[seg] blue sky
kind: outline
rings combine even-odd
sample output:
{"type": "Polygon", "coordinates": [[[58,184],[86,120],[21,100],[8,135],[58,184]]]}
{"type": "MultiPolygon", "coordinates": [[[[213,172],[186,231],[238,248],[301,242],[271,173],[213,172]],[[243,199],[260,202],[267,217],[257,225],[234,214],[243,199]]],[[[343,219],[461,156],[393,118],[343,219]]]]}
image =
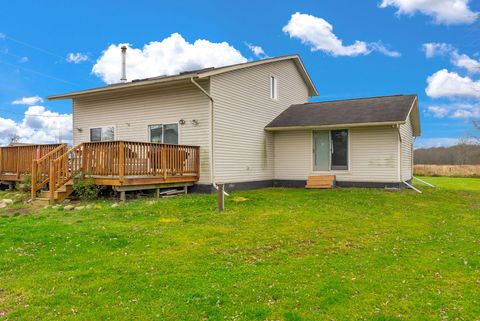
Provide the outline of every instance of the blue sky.
{"type": "Polygon", "coordinates": [[[288,54],[300,54],[320,93],[315,101],[416,92],[419,96],[423,133],[416,144],[422,146],[451,144],[471,130],[471,119],[480,119],[480,16],[480,1],[456,0],[374,0],[355,1],[347,0],[287,1],[243,1],[241,6],[229,1],[185,1],[170,2],[132,1],[11,1],[3,3],[0,13],[0,143],[4,143],[14,132],[24,140],[50,141],[70,138],[69,128],[71,107],[70,101],[45,101],[44,96],[99,86],[117,79],[118,44],[129,43],[129,73],[134,77],[151,76],[155,73],[171,73],[199,66],[216,65],[288,54]],[[260,46],[265,53],[254,52],[253,46],[260,46]]]}

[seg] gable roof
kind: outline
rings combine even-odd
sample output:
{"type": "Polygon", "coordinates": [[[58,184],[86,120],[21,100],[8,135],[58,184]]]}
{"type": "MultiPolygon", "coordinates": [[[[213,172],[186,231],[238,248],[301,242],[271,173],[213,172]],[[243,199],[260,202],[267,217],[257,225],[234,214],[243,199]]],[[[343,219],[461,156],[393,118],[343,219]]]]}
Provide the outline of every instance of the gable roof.
{"type": "Polygon", "coordinates": [[[395,95],[391,96],[374,97],[311,103],[292,105],[265,127],[266,130],[282,130],[304,128],[313,128],[345,126],[351,127],[394,124],[400,124],[405,123],[408,117],[412,117],[412,124],[415,136],[420,135],[420,126],[418,110],[418,102],[417,95],[395,95]]]}
{"type": "Polygon", "coordinates": [[[292,60],[297,67],[299,72],[302,76],[308,88],[309,96],[317,96],[318,92],[303,63],[298,55],[290,55],[286,56],[283,56],[253,61],[220,67],[216,68],[212,67],[191,71],[183,72],[175,75],[154,77],[134,80],[126,83],[119,83],[90,89],[71,92],[69,93],[47,96],[47,99],[52,100],[69,99],[84,95],[90,95],[99,93],[114,92],[132,88],[156,85],[157,84],[184,80],[192,78],[204,78],[245,68],[255,67],[255,66],[287,60],[292,60]]]}

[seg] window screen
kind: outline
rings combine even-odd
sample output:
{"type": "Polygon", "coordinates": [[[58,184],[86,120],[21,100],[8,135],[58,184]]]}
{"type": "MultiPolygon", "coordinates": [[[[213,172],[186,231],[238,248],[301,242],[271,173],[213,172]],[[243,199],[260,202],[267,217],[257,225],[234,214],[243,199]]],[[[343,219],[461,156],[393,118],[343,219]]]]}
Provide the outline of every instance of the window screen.
{"type": "Polygon", "coordinates": [[[179,143],[178,124],[164,124],[150,125],[149,127],[150,137],[150,141],[154,143],[177,144],[179,143]]]}
{"type": "Polygon", "coordinates": [[[99,127],[97,128],[91,128],[90,131],[90,141],[92,142],[107,141],[113,141],[114,139],[114,127],[99,127]]]}

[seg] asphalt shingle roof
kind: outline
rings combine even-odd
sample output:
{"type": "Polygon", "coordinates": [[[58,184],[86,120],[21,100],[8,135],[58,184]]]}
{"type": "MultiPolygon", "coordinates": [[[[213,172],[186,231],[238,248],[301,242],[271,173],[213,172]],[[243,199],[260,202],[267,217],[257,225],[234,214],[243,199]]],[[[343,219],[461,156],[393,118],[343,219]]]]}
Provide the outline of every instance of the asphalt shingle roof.
{"type": "Polygon", "coordinates": [[[364,98],[300,104],[292,105],[265,127],[270,128],[321,126],[348,124],[395,122],[405,121],[412,106],[416,98],[416,95],[397,95],[391,96],[364,98]]]}

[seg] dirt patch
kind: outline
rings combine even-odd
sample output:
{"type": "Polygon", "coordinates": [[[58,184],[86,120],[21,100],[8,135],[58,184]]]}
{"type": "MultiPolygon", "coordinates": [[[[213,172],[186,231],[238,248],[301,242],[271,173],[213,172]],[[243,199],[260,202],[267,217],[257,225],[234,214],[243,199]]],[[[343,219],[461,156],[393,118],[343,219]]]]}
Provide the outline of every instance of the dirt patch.
{"type": "Polygon", "coordinates": [[[3,209],[0,213],[0,217],[10,217],[21,216],[30,214],[30,208],[25,208],[9,208],[3,209]]]}

